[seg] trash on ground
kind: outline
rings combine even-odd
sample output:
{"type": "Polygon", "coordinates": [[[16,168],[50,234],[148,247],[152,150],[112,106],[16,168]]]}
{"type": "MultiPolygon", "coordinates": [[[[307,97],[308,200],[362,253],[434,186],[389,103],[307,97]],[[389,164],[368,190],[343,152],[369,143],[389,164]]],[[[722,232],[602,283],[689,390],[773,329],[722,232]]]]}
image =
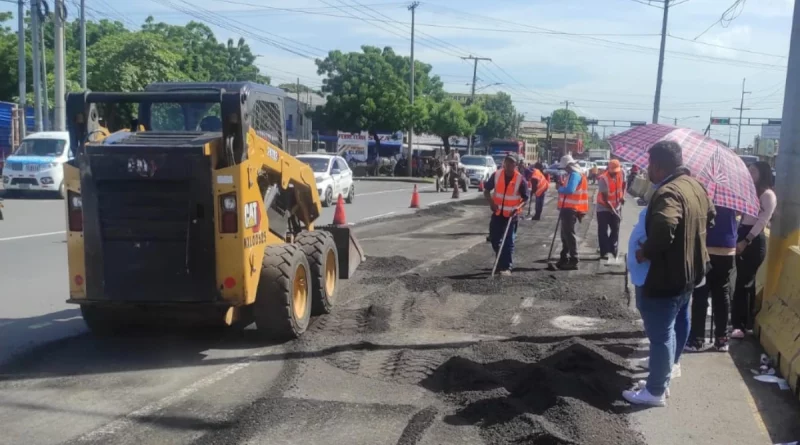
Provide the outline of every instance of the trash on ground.
{"type": "Polygon", "coordinates": [[[774,375],[758,375],[753,378],[761,382],[768,383],[776,383],[781,390],[787,390],[790,388],[786,380],[782,378],[778,377],[774,375]]]}

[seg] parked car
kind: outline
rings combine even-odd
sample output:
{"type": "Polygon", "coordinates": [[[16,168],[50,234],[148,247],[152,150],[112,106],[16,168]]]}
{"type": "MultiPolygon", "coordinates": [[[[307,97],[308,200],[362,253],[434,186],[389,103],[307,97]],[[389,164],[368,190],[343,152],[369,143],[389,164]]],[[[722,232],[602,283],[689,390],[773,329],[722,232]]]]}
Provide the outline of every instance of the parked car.
{"type": "Polygon", "coordinates": [[[324,207],[331,206],[341,193],[345,200],[349,204],[353,202],[355,197],[355,193],[353,177],[353,173],[345,160],[341,157],[328,154],[314,153],[316,154],[304,154],[298,155],[295,157],[312,167],[320,198],[324,207]]]}
{"type": "Polygon", "coordinates": [[[498,168],[495,159],[491,156],[466,155],[466,156],[461,157],[461,163],[464,167],[470,184],[476,186],[481,182],[487,181],[490,177],[498,168]]]}
{"type": "Polygon", "coordinates": [[[594,161],[598,169],[597,174],[598,172],[598,175],[602,174],[607,170],[609,161],[604,159],[602,160],[598,160],[594,161]]]}

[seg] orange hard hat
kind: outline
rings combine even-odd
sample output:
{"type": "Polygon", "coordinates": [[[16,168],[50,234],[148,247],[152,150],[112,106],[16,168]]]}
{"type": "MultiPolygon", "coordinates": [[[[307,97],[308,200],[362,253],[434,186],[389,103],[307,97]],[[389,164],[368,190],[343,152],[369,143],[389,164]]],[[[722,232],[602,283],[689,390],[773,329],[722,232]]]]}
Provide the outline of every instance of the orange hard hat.
{"type": "Polygon", "coordinates": [[[621,169],[621,165],[619,161],[617,160],[611,160],[608,164],[608,171],[612,173],[616,173],[620,171],[621,169]]]}

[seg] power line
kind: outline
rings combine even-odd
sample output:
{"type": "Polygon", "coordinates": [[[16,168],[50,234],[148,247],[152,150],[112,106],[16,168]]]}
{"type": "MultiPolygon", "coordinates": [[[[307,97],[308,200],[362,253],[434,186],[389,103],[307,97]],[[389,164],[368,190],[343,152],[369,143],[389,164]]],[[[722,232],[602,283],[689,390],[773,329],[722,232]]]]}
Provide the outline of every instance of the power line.
{"type": "Polygon", "coordinates": [[[740,16],[744,9],[744,5],[747,0],[735,0],[733,4],[723,12],[720,18],[713,23],[701,33],[693,39],[696,40],[705,34],[715,26],[719,23],[724,29],[734,20],[740,16]],[[740,5],[742,9],[738,9],[740,5]]]}
{"type": "Polygon", "coordinates": [[[773,54],[762,52],[743,49],[722,45],[699,41],[685,38],[668,34],[670,38],[695,44],[703,45],[713,47],[724,49],[752,54],[778,58],[787,59],[788,56],[773,54]]]}

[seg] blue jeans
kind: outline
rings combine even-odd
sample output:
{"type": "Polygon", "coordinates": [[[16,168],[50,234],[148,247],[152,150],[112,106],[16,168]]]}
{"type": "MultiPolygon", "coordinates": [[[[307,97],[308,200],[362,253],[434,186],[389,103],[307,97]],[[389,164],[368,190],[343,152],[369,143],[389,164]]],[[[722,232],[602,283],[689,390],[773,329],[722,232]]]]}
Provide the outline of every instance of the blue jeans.
{"type": "Polygon", "coordinates": [[[688,292],[671,298],[656,298],[644,296],[642,287],[636,287],[636,304],[643,320],[646,334],[650,342],[649,353],[649,373],[646,386],[647,390],[654,396],[662,396],[669,385],[673,364],[679,363],[680,357],[688,339],[690,323],[689,310],[688,310],[692,292],[688,292]]]}
{"type": "MultiPolygon", "coordinates": [[[[500,255],[497,268],[498,271],[511,270],[512,266],[512,257],[514,248],[517,226],[517,220],[515,216],[509,228],[507,237],[503,246],[503,250],[498,254],[500,255]]],[[[490,222],[490,240],[494,251],[497,256],[499,250],[503,235],[509,220],[503,216],[499,216],[492,214],[490,222]]]]}

